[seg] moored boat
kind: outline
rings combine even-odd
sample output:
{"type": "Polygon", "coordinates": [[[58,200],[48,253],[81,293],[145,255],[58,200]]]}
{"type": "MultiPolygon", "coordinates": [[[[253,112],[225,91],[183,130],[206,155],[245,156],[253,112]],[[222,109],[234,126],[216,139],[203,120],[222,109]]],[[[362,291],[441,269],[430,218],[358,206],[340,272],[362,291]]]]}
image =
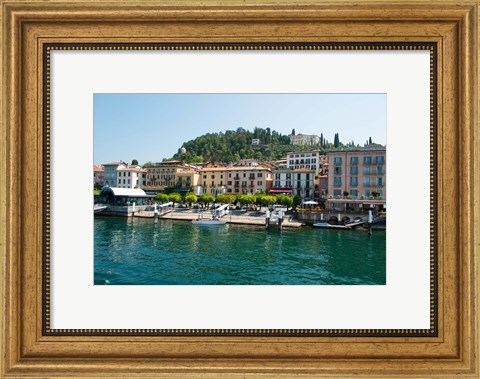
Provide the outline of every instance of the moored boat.
{"type": "Polygon", "coordinates": [[[95,204],[94,207],[94,214],[100,213],[101,212],[108,208],[108,206],[99,204],[95,204]]]}
{"type": "Polygon", "coordinates": [[[216,226],[225,225],[226,223],[226,221],[218,219],[219,218],[205,219],[200,219],[202,218],[195,220],[192,221],[192,225],[197,226],[216,226]]]}

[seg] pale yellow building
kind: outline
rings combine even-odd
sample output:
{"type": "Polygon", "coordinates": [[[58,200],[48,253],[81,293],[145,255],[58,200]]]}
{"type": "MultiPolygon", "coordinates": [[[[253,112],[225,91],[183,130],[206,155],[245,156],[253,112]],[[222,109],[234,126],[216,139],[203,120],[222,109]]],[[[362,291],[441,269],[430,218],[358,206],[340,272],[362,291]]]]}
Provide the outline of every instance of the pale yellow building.
{"type": "Polygon", "coordinates": [[[222,167],[202,168],[200,171],[200,184],[203,188],[203,193],[209,193],[215,196],[223,193],[244,194],[254,194],[262,190],[268,192],[272,185],[272,173],[270,169],[262,166],[237,166],[233,167],[222,167]]]}

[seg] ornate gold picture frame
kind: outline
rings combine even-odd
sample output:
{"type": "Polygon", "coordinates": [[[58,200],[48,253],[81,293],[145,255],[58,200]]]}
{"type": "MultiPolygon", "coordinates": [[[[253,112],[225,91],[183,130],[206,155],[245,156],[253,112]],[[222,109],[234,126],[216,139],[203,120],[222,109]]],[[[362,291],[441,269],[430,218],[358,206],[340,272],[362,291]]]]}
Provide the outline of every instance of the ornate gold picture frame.
{"type": "Polygon", "coordinates": [[[118,3],[79,1],[69,3],[52,1],[2,1],[2,104],[1,169],[2,301],[2,375],[6,377],[177,376],[199,377],[292,376],[403,376],[478,377],[478,318],[476,307],[478,284],[477,270],[479,205],[478,196],[478,2],[339,3],[315,2],[306,3],[252,2],[243,3],[199,2],[172,3],[135,1],[118,3]],[[216,330],[50,330],[49,186],[50,158],[49,118],[50,65],[49,56],[51,50],[128,49],[272,49],[427,49],[431,54],[431,238],[431,326],[424,330],[216,330]]]}

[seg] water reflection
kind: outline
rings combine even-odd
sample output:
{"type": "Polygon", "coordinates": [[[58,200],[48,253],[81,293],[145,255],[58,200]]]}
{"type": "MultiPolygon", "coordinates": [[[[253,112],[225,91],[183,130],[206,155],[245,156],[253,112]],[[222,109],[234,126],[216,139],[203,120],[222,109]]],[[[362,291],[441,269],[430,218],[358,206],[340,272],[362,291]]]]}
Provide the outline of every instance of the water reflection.
{"type": "Polygon", "coordinates": [[[370,237],[362,231],[337,231],[308,228],[265,231],[264,227],[231,224],[219,227],[194,227],[188,222],[161,220],[155,225],[151,219],[137,219],[133,222],[124,218],[95,217],[95,284],[104,284],[107,280],[112,284],[196,284],[200,285],[221,284],[310,284],[385,284],[386,256],[386,235],[382,232],[375,233],[370,237]]]}

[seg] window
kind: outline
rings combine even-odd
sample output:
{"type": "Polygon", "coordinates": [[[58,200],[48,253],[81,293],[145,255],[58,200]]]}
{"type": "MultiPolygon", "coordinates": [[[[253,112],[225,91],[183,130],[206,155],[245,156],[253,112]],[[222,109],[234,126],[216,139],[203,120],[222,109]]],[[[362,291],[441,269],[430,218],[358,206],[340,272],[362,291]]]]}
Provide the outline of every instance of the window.
{"type": "Polygon", "coordinates": [[[384,164],[384,156],[376,156],[375,159],[375,163],[378,164],[384,164]]]}
{"type": "Polygon", "coordinates": [[[377,174],[383,174],[383,166],[377,166],[376,171],[377,174]]]}
{"type": "Polygon", "coordinates": [[[358,175],[359,172],[358,167],[359,166],[352,166],[350,169],[350,174],[353,175],[358,175]]]}
{"type": "Polygon", "coordinates": [[[377,186],[383,186],[383,179],[382,177],[378,177],[377,180],[377,186]]]}
{"type": "Polygon", "coordinates": [[[257,186],[261,186],[262,185],[262,181],[257,181],[257,186]]]}
{"type": "Polygon", "coordinates": [[[262,173],[258,173],[257,176],[259,178],[263,176],[263,174],[262,173]]]}
{"type": "Polygon", "coordinates": [[[308,172],[306,175],[306,179],[307,181],[310,180],[310,175],[308,172]]]}
{"type": "Polygon", "coordinates": [[[243,175],[244,179],[246,177],[246,173],[244,173],[243,175]]]}
{"type": "Polygon", "coordinates": [[[364,163],[365,165],[369,165],[372,164],[372,157],[370,156],[365,156],[364,159],[364,163]]]}
{"type": "Polygon", "coordinates": [[[232,181],[228,181],[228,185],[232,185],[232,181]]]}
{"type": "Polygon", "coordinates": [[[357,197],[358,195],[358,190],[354,189],[353,188],[350,192],[350,193],[353,197],[357,197]]]}
{"type": "Polygon", "coordinates": [[[214,175],[212,173],[211,178],[212,179],[214,179],[214,175]]]}
{"type": "Polygon", "coordinates": [[[365,195],[366,197],[370,197],[371,195],[371,191],[369,190],[365,190],[365,195]]]}
{"type": "Polygon", "coordinates": [[[358,185],[358,178],[357,176],[353,176],[351,177],[350,178],[350,186],[357,187],[358,185]]]}
{"type": "Polygon", "coordinates": [[[336,189],[335,188],[334,193],[335,198],[336,196],[340,196],[341,195],[341,191],[340,189],[336,189]]]}
{"type": "Polygon", "coordinates": [[[358,157],[356,156],[352,156],[350,159],[350,164],[353,165],[357,165],[358,163],[358,157]]]}
{"type": "Polygon", "coordinates": [[[337,187],[342,185],[341,178],[342,177],[334,177],[334,186],[336,186],[337,187]]]}
{"type": "Polygon", "coordinates": [[[342,157],[334,157],[334,164],[337,165],[341,165],[342,163],[342,157]]]}
{"type": "Polygon", "coordinates": [[[342,173],[342,168],[340,167],[334,167],[334,174],[341,175],[342,173]]]}
{"type": "Polygon", "coordinates": [[[366,174],[370,174],[371,172],[371,168],[369,167],[365,167],[364,170],[365,175],[366,174]]]}
{"type": "Polygon", "coordinates": [[[369,186],[370,184],[370,178],[369,176],[365,176],[364,179],[364,184],[365,186],[369,186]]]}

